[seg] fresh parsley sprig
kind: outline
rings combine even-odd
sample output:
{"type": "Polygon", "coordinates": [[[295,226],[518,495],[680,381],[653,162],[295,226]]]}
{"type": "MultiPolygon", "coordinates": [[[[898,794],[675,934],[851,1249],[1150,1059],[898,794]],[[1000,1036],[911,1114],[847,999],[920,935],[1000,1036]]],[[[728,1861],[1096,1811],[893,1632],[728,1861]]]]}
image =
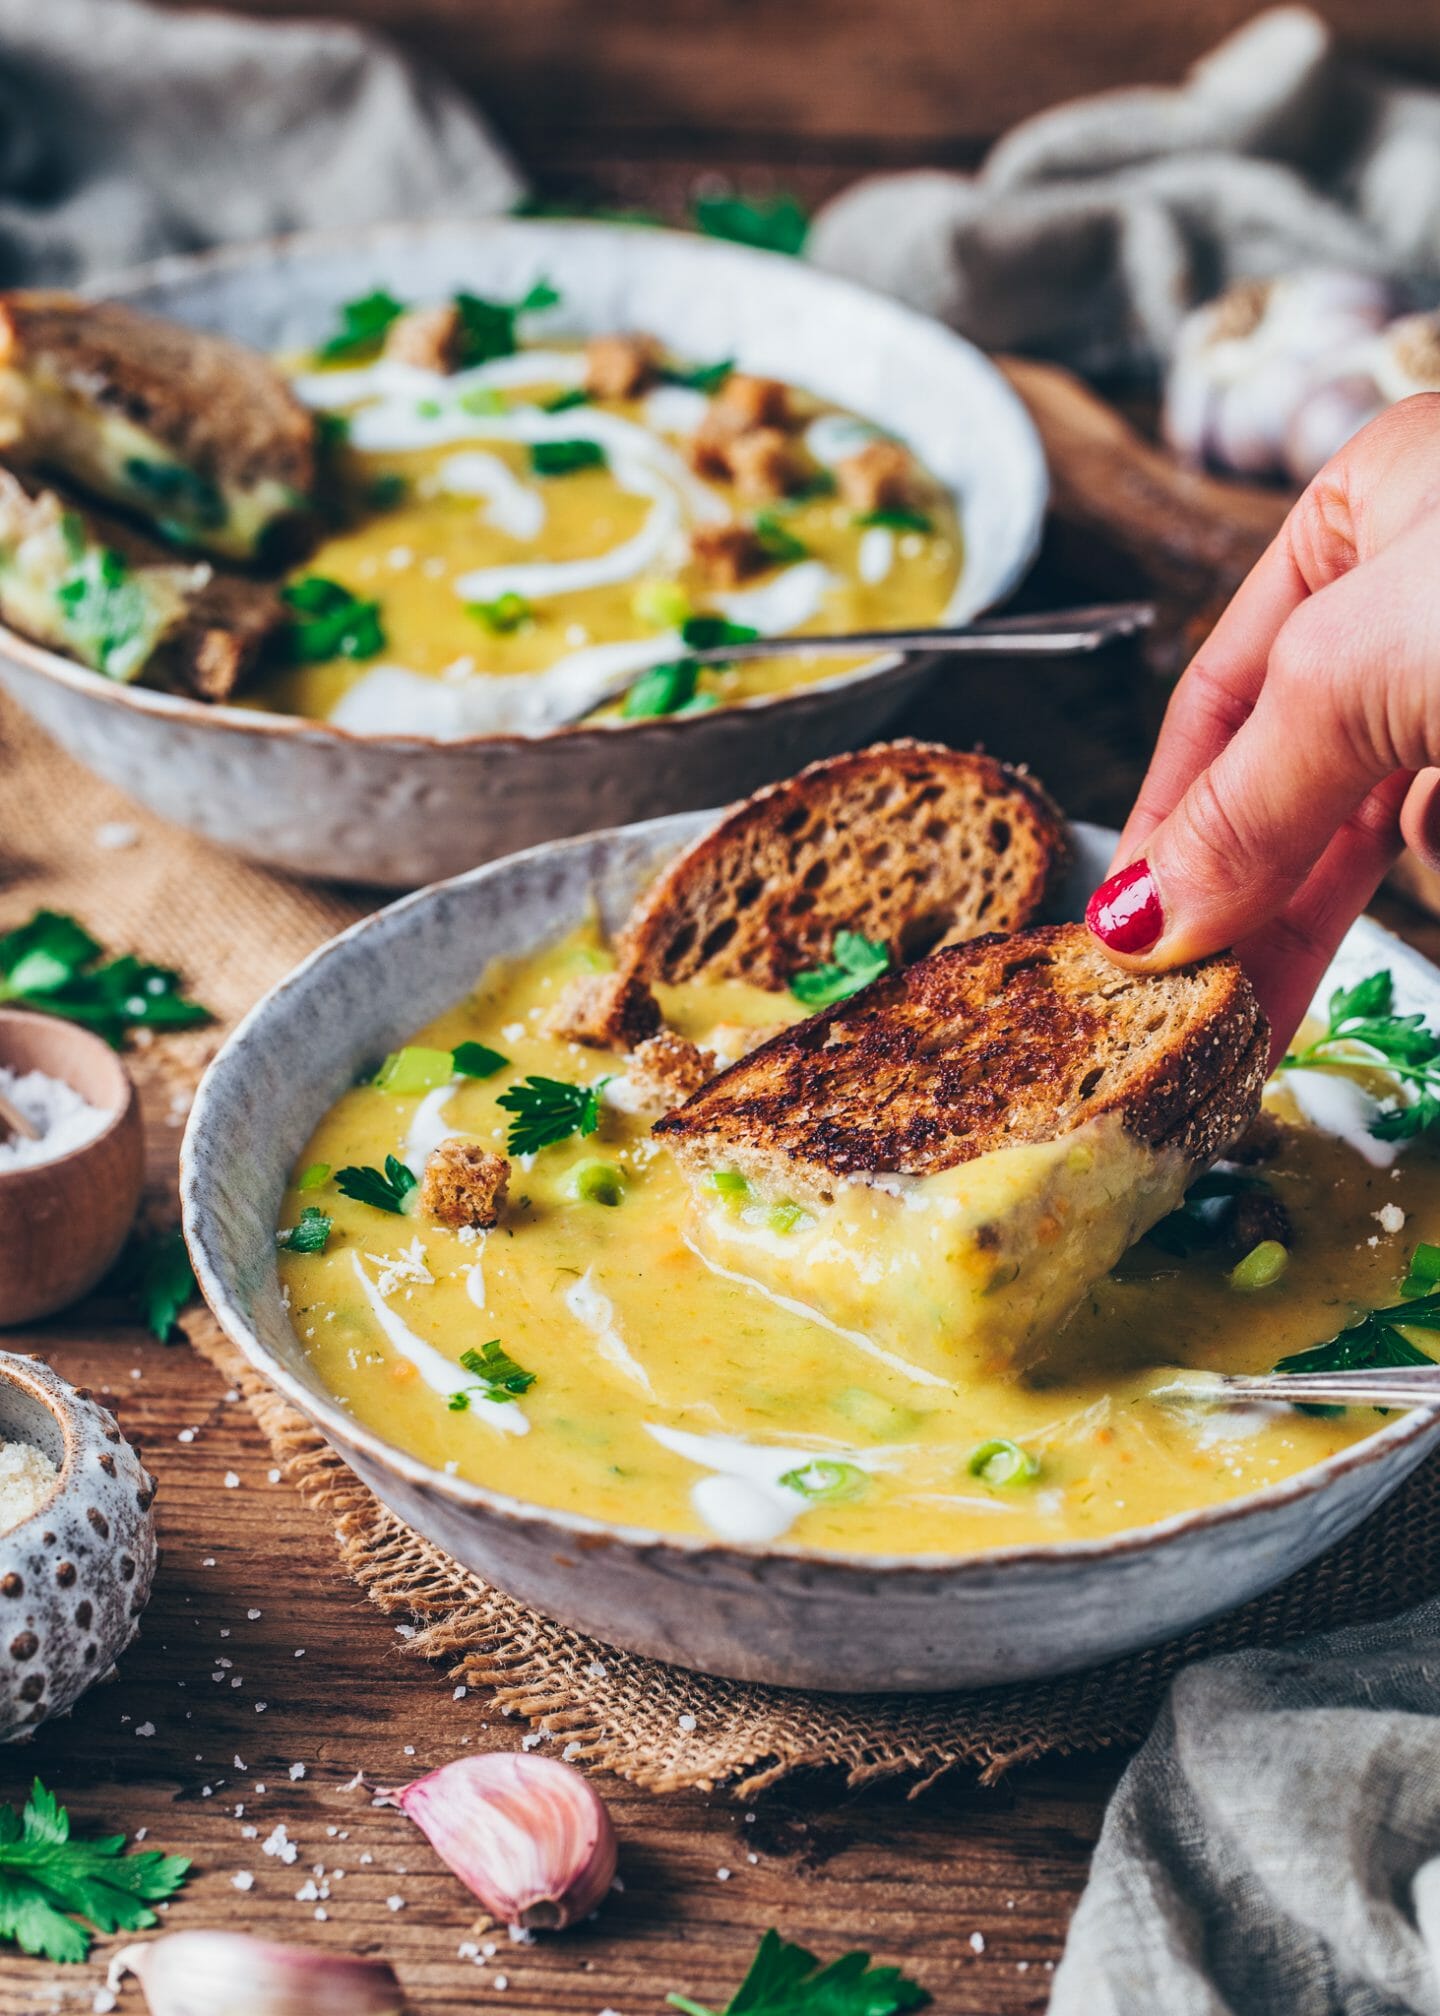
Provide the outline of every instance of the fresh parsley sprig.
{"type": "Polygon", "coordinates": [[[469,368],[496,358],[513,355],[519,347],[518,318],[556,305],[560,298],[556,289],[545,279],[534,284],[520,300],[508,303],[499,302],[464,291],[458,292],[452,297],[461,322],[457,361],[461,368],[469,368]]]}
{"type": "Polygon", "coordinates": [[[547,478],[568,475],[585,469],[605,467],[607,460],[606,452],[601,442],[583,437],[571,439],[539,441],[532,444],[529,450],[530,465],[534,474],[547,478]]]}
{"type": "Polygon", "coordinates": [[[141,1025],[160,1030],[192,1027],[211,1020],[210,1011],[182,995],[179,972],[125,955],[105,961],[101,945],[71,915],[41,909],[26,923],[0,937],[0,1003],[10,1002],[82,1024],[118,1048],[127,1030],[141,1025]]]}
{"type": "Polygon", "coordinates": [[[692,204],[692,222],[701,234],[794,256],[802,251],[810,224],[806,211],[794,196],[783,192],[769,198],[752,199],[739,195],[720,193],[698,196],[692,204]]]}
{"type": "Polygon", "coordinates": [[[342,1195],[393,1215],[406,1215],[408,1198],[417,1187],[417,1180],[412,1171],[392,1154],[387,1154],[383,1171],[367,1165],[349,1166],[338,1171],[334,1181],[342,1195]]]}
{"type": "Polygon", "coordinates": [[[1280,1069],[1310,1068],[1355,1069],[1358,1061],[1341,1046],[1360,1043],[1374,1053],[1374,1065],[1419,1090],[1414,1102],[1380,1114],[1371,1124],[1369,1132],[1378,1139],[1397,1140],[1416,1136],[1440,1122],[1440,1035],[1427,1027],[1423,1014],[1398,1015],[1394,1011],[1393,975],[1385,969],[1368,976],[1349,989],[1338,989],[1329,1000],[1327,1027],[1318,1038],[1281,1059],[1280,1069]]]}
{"type": "Polygon", "coordinates": [[[842,929],[835,933],[832,961],[795,973],[790,980],[790,993],[809,1008],[816,1009],[843,1001],[886,973],[891,965],[889,951],[883,941],[871,940],[858,932],[842,929]]]}
{"type": "Polygon", "coordinates": [[[299,1253],[324,1253],[334,1223],[331,1217],[317,1206],[307,1206],[302,1209],[300,1218],[295,1225],[277,1232],[276,1243],[280,1249],[299,1253]]]}
{"type": "Polygon", "coordinates": [[[661,367],[658,374],[663,382],[708,394],[716,392],[735,371],[734,358],[726,358],[710,364],[682,366],[672,362],[661,367]]]}
{"type": "Polygon", "coordinates": [[[655,664],[638,677],[627,691],[621,707],[621,716],[626,719],[641,719],[667,716],[688,708],[697,698],[699,668],[692,659],[684,658],[655,664]]]}
{"type": "Polygon", "coordinates": [[[191,1866],[189,1860],[151,1850],[123,1856],[124,1833],[87,1842],[72,1839],[68,1812],[37,1778],[22,1813],[10,1806],[0,1807],[0,1938],[15,1943],[25,1953],[59,1963],[81,1963],[88,1957],[94,1928],[105,1933],[147,1929],[159,1922],[150,1905],[171,1897],[183,1885],[191,1866]]]}
{"type": "Polygon", "coordinates": [[[384,289],[376,290],[342,304],[339,310],[339,328],[317,347],[316,357],[325,362],[352,361],[376,354],[390,327],[405,311],[405,304],[384,289]]]}
{"type": "Polygon", "coordinates": [[[135,1298],[148,1328],[161,1344],[168,1341],[181,1311],[197,1296],[198,1288],[183,1234],[176,1229],[142,1243],[136,1251],[133,1278],[135,1298]]]}
{"type": "Polygon", "coordinates": [[[923,2007],[931,2001],[929,1993],[894,1966],[871,1967],[869,1953],[853,1951],[824,1966],[809,1950],[783,1939],[773,1928],[766,1932],[740,1988],[721,2013],[675,1991],[666,1996],[669,2004],[689,2016],[900,2016],[923,2007]]]}
{"type": "Polygon", "coordinates": [[[577,1135],[590,1136],[598,1128],[600,1091],[606,1080],[587,1086],[532,1074],[503,1093],[496,1103],[514,1116],[508,1129],[507,1148],[511,1155],[528,1155],[577,1135]]]}
{"type": "Polygon", "coordinates": [[[764,509],[755,514],[753,529],[757,540],[769,561],[776,565],[786,565],[808,558],[809,548],[785,526],[779,513],[773,509],[764,509]]]}
{"type": "Polygon", "coordinates": [[[496,1403],[506,1403],[524,1394],[535,1383],[536,1375],[525,1370],[505,1351],[498,1338],[489,1340],[477,1349],[469,1348],[461,1353],[460,1364],[477,1381],[473,1387],[458,1390],[449,1397],[449,1411],[467,1411],[471,1394],[496,1403]]]}
{"type": "Polygon", "coordinates": [[[688,617],[681,624],[681,639],[689,651],[702,651],[755,641],[761,633],[753,627],[732,622],[720,615],[702,613],[688,617]]]}
{"type": "Polygon", "coordinates": [[[339,656],[361,659],[374,657],[385,648],[386,640],[378,601],[361,599],[343,585],[318,575],[307,575],[288,584],[282,591],[282,598],[295,613],[287,629],[291,655],[301,663],[321,662],[339,656]]]}
{"type": "MultiPolygon", "coordinates": [[[[1332,1338],[1281,1359],[1274,1368],[1278,1373],[1293,1374],[1385,1369],[1406,1366],[1423,1366],[1435,1362],[1429,1354],[1419,1349],[1402,1333],[1408,1328],[1440,1332],[1440,1291],[1424,1292],[1428,1284],[1440,1279],[1440,1250],[1423,1244],[1415,1249],[1402,1289],[1403,1301],[1362,1313],[1332,1338]]],[[[1322,1414],[1339,1413],[1341,1408],[1308,1406],[1306,1411],[1322,1414]]]]}

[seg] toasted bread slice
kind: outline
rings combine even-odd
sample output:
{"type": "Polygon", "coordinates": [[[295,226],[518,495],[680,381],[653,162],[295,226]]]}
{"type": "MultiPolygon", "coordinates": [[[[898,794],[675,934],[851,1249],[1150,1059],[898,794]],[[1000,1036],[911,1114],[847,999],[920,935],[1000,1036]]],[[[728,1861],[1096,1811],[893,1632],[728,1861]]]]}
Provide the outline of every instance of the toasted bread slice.
{"type": "Polygon", "coordinates": [[[1268,1031],[1246,977],[1228,954],[1164,975],[1138,975],[1116,969],[1080,925],[1059,925],[943,950],[778,1036],[713,1080],[655,1128],[690,1175],[697,1208],[693,1236],[706,1258],[812,1307],[829,1321],[933,1372],[970,1357],[988,1369],[1026,1363],[1047,1347],[1085,1293],[1131,1243],[1177,1203],[1192,1175],[1247,1125],[1257,1111],[1268,1058],[1268,1031]]]}
{"type": "Polygon", "coordinates": [[[90,301],[67,293],[18,291],[0,296],[0,454],[11,464],[48,471],[145,518],[176,542],[231,559],[251,559],[280,533],[298,532],[310,510],[317,480],[315,420],[267,358],[224,337],[145,315],[120,304],[90,301]]]}
{"type": "Polygon", "coordinates": [[[618,946],[619,968],[652,984],[740,977],[778,992],[794,973],[829,959],[837,930],[850,930],[884,943],[896,963],[985,931],[1014,931],[1034,919],[1066,864],[1068,849],[1064,820],[1035,781],[987,756],[914,741],[897,741],[819,762],[742,802],[668,866],[633,912],[618,946]]]}

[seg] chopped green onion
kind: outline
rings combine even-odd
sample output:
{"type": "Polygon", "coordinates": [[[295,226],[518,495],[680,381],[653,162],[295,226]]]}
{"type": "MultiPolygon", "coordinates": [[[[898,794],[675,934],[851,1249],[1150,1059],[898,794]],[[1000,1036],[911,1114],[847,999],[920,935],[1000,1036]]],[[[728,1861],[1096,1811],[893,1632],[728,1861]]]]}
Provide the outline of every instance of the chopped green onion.
{"type": "Polygon", "coordinates": [[[593,439],[576,439],[532,443],[530,450],[530,462],[533,473],[546,477],[562,476],[586,469],[604,467],[607,459],[603,446],[593,439]]]}
{"type": "Polygon", "coordinates": [[[695,693],[693,698],[675,711],[676,718],[687,717],[712,711],[721,706],[719,696],[712,692],[704,691],[695,693]]]}
{"type": "Polygon", "coordinates": [[[276,1245],[284,1250],[307,1253],[319,1253],[324,1251],[332,1228],[332,1218],[316,1207],[308,1206],[303,1209],[298,1224],[276,1233],[276,1245]]]}
{"type": "Polygon", "coordinates": [[[817,1458],[782,1475],[779,1480],[781,1485],[816,1503],[835,1503],[854,1498],[864,1490],[867,1481],[865,1472],[854,1464],[830,1459],[817,1458]]]}
{"type": "Polygon", "coordinates": [[[994,1438],[979,1445],[970,1455],[967,1466],[970,1474],[994,1485],[1005,1486],[1027,1483],[1039,1475],[1040,1460],[1011,1439],[994,1438]]]}
{"type": "Polygon", "coordinates": [[[638,619],[658,629],[678,628],[692,618],[692,606],[685,590],[677,581],[649,581],[641,584],[632,598],[632,611],[638,619]]]}
{"type": "Polygon", "coordinates": [[[790,1234],[803,1222],[807,1222],[810,1216],[801,1206],[791,1200],[784,1200],[773,1205],[765,1216],[768,1228],[779,1234],[790,1234]]]}
{"type": "Polygon", "coordinates": [[[661,663],[652,667],[638,678],[627,691],[621,710],[622,716],[628,719],[660,717],[677,713],[697,697],[698,669],[692,660],[683,659],[661,663]]]}
{"type": "Polygon", "coordinates": [[[374,1080],[377,1089],[402,1095],[426,1092],[448,1082],[454,1075],[452,1052],[421,1046],[405,1046],[385,1059],[374,1080]]]}
{"type": "Polygon", "coordinates": [[[510,634],[534,619],[532,605],[523,595],[510,591],[492,600],[465,602],[466,612],[497,634],[510,634]]]}
{"type": "Polygon", "coordinates": [[[510,1060],[489,1046],[473,1041],[466,1041],[457,1046],[451,1053],[451,1061],[455,1072],[461,1075],[479,1078],[488,1078],[507,1066],[510,1060]]]}
{"type": "Polygon", "coordinates": [[[415,411],[418,417],[431,419],[440,417],[444,409],[441,401],[432,397],[425,397],[416,402],[415,411]]]}
{"type": "Polygon", "coordinates": [[[323,1186],[331,1172],[331,1164],[323,1162],[309,1164],[299,1177],[296,1187],[302,1191],[310,1191],[323,1186]]]}
{"type": "Polygon", "coordinates": [[[600,1160],[588,1160],[577,1165],[570,1175],[571,1194],[578,1200],[608,1207],[616,1207],[623,1201],[625,1182],[622,1171],[613,1164],[600,1160]]]}
{"type": "Polygon", "coordinates": [[[459,1363],[476,1379],[476,1386],[451,1393],[448,1403],[449,1411],[467,1411],[472,1392],[491,1402],[506,1403],[524,1394],[535,1382],[535,1375],[523,1369],[504,1349],[497,1337],[489,1340],[477,1350],[473,1347],[461,1352],[459,1363]]]}
{"type": "Polygon", "coordinates": [[[1272,1285],[1282,1277],[1288,1268],[1290,1256],[1287,1247],[1278,1240],[1263,1240],[1253,1248],[1231,1269],[1228,1278],[1230,1287],[1242,1292],[1254,1292],[1272,1285]]]}
{"type": "Polygon", "coordinates": [[[731,1170],[714,1170],[705,1177],[705,1186],[724,1197],[744,1198],[749,1196],[750,1190],[749,1182],[740,1172],[731,1170]]]}
{"type": "Polygon", "coordinates": [[[508,405],[503,395],[493,387],[472,387],[460,395],[456,403],[461,411],[472,417],[494,417],[508,412],[508,405]]]}

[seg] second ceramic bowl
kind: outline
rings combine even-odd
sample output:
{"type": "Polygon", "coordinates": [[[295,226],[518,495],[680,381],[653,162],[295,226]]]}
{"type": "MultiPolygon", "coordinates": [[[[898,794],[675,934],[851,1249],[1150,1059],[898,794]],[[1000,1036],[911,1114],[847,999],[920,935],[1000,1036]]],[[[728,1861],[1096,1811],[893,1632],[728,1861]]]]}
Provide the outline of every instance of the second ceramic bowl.
{"type": "MultiPolygon", "coordinates": [[[[814,758],[871,740],[935,668],[932,660],[892,658],[791,692],[689,718],[562,729],[534,737],[365,735],[277,714],[214,705],[115,683],[0,628],[0,680],[69,752],[157,812],[254,858],[304,874],[396,887],[409,887],[549,838],[736,798],[814,758]]],[[[1039,540],[1048,488],[1043,453],[1025,409],[999,372],[971,345],[901,305],[784,257],[634,225],[505,221],[398,225],[336,238],[302,238],[164,262],[102,290],[151,312],[222,331],[266,351],[311,346],[333,322],[337,305],[383,284],[404,299],[437,299],[459,288],[515,299],[543,275],[562,292],[557,336],[647,328],[685,356],[734,356],[745,369],[783,377],[869,417],[909,442],[958,499],[965,544],[964,566],[946,621],[966,621],[1009,594],[1027,569],[1039,540]]]]}

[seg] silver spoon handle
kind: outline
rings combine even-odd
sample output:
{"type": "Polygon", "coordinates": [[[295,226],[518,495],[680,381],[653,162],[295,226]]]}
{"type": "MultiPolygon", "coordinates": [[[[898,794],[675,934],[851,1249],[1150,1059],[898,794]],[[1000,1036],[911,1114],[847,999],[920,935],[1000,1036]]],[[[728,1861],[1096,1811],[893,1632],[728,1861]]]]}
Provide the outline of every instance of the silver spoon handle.
{"type": "Polygon", "coordinates": [[[1157,613],[1152,602],[1128,602],[984,619],[962,626],[891,630],[870,630],[839,634],[772,636],[688,652],[687,656],[699,664],[716,664],[786,655],[851,654],[857,651],[953,654],[969,653],[1004,656],[1047,656],[1085,653],[1149,627],[1157,613]]]}
{"type": "Polygon", "coordinates": [[[1269,1401],[1303,1404],[1440,1408],[1440,1364],[1433,1366],[1415,1366],[1325,1373],[1225,1375],[1196,1389],[1196,1399],[1229,1403],[1269,1401]]]}

